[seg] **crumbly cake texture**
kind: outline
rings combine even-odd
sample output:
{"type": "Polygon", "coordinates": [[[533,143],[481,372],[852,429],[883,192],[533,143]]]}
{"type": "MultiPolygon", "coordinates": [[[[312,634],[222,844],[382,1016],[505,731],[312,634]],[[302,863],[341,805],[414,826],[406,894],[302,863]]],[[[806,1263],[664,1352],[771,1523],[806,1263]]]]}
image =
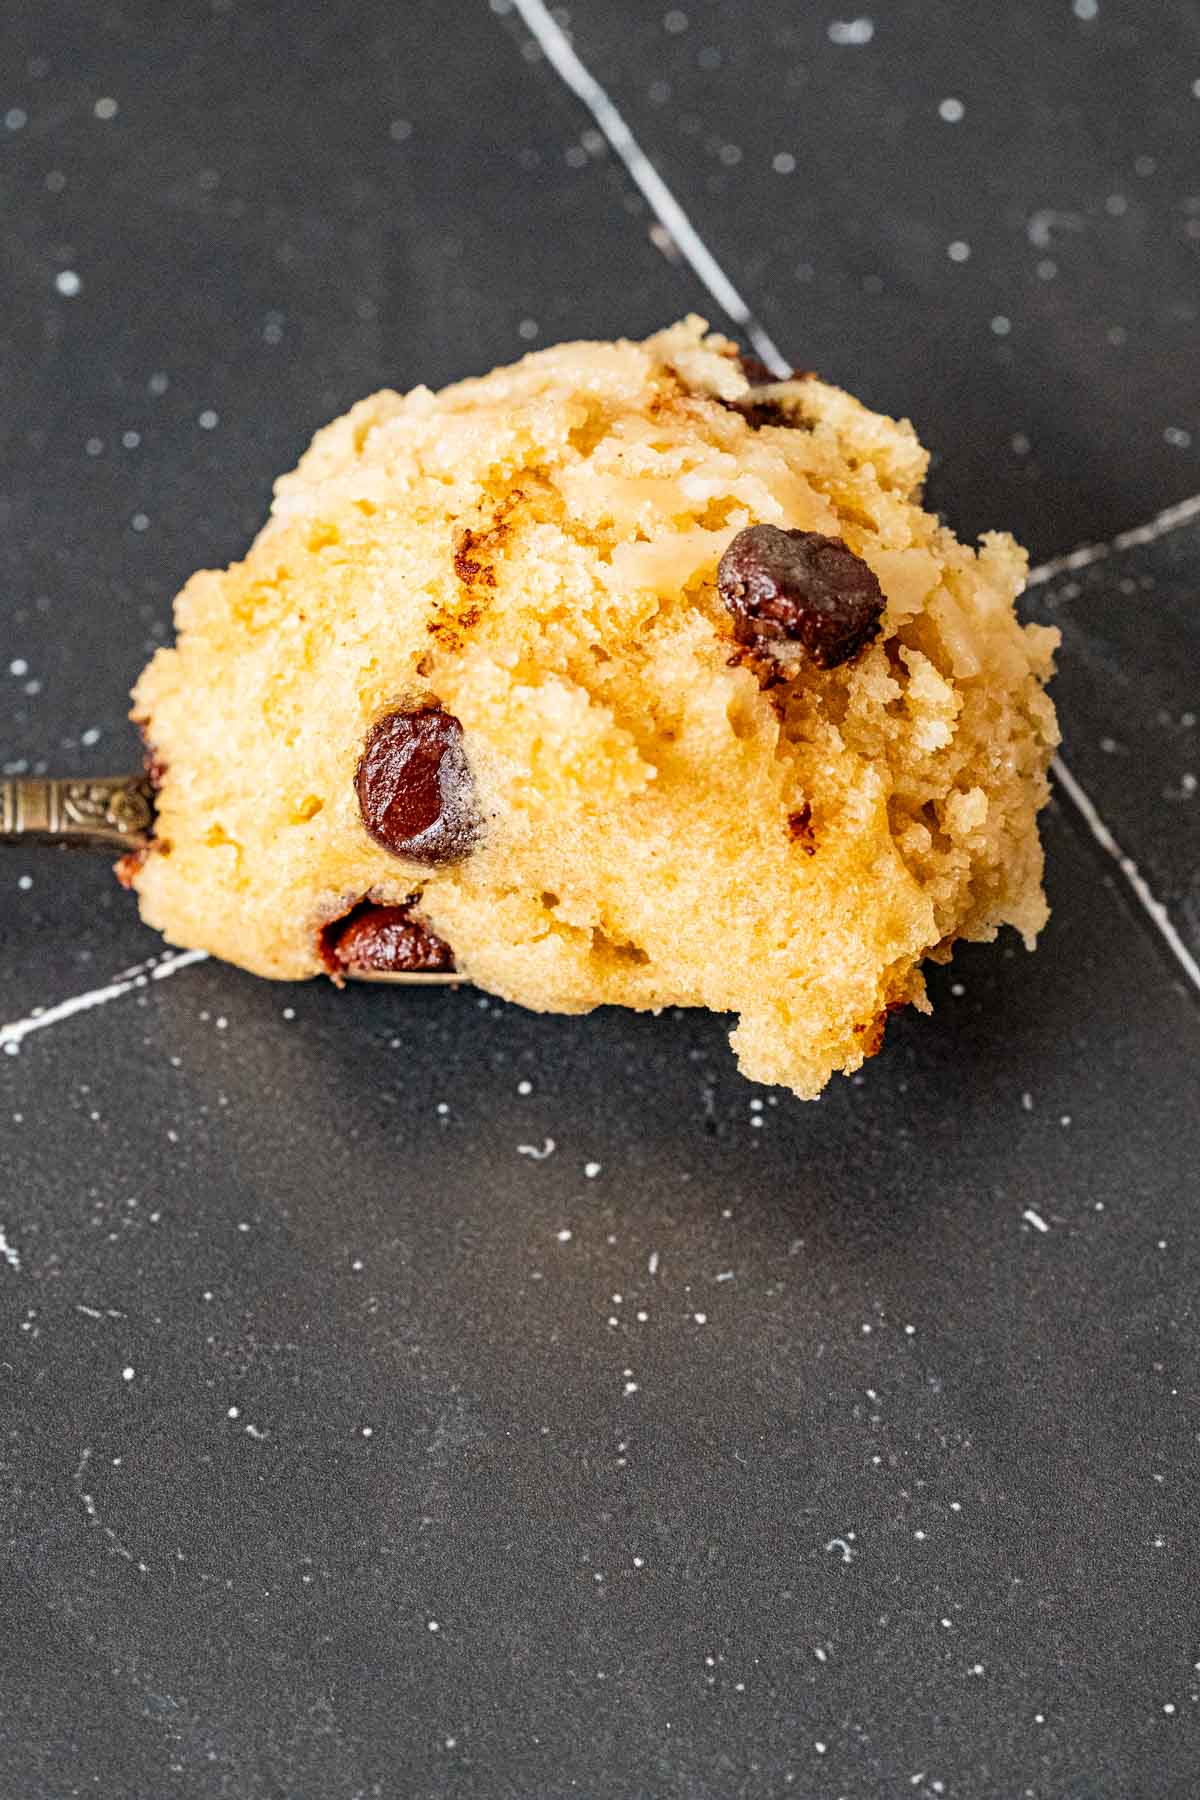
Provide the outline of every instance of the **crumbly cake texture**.
{"type": "Polygon", "coordinates": [[[176,602],[177,644],[156,654],[134,692],[134,712],[162,772],[156,843],[131,874],[145,918],[177,945],[201,947],[264,976],[296,980],[322,971],[322,931],[366,900],[399,907],[452,947],[458,970],[483,988],[540,1011],[699,1006],[739,1015],[732,1039],[745,1075],[814,1097],[834,1070],[853,1071],[880,1046],[887,1014],[907,1002],[928,1011],[919,964],[1012,923],[1031,945],[1046,916],[1036,819],[1058,730],[1045,687],[1058,634],[1015,618],[1026,558],[1010,537],[992,532],[972,551],[919,504],[927,458],[913,431],[812,377],[753,384],[734,345],[691,318],[645,341],[563,344],[440,392],[378,393],[320,432],[296,470],[278,482],[271,516],[243,563],[193,576],[176,602]],[[716,572],[737,533],[762,523],[839,538],[874,572],[887,603],[877,635],[841,666],[821,669],[799,646],[740,642],[716,572]],[[433,865],[393,854],[366,830],[355,783],[371,729],[391,712],[436,707],[459,721],[476,827],[464,854],[433,865]]]}

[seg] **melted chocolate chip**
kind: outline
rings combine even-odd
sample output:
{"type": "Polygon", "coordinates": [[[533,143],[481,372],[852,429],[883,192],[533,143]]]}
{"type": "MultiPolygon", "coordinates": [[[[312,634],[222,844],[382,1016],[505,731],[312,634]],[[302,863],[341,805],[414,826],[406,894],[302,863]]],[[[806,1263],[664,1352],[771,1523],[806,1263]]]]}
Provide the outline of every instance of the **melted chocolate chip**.
{"type": "Polygon", "coordinates": [[[392,853],[426,865],[439,865],[465,858],[477,842],[478,828],[473,801],[473,782],[463,748],[461,722],[436,704],[423,708],[390,712],[372,726],[354,781],[363,822],[372,839],[392,853]]]}
{"type": "Polygon", "coordinates": [[[331,974],[370,972],[453,972],[455,965],[452,951],[448,945],[411,916],[410,905],[388,907],[365,900],[346,915],[327,924],[320,933],[319,948],[324,965],[331,974]]]}
{"type": "Polygon", "coordinates": [[[816,666],[829,670],[851,659],[876,636],[886,601],[873,571],[839,538],[764,524],[747,528],[733,537],[718,566],[718,586],[723,600],[733,618],[736,638],[745,645],[780,640],[800,643],[816,666]]]}

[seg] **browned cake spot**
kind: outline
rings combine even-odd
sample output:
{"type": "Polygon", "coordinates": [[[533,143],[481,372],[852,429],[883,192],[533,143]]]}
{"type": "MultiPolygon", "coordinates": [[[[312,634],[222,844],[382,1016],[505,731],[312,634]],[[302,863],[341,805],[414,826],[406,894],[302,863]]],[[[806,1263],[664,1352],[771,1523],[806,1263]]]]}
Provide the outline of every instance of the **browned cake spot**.
{"type": "Polygon", "coordinates": [[[810,379],[814,371],[793,369],[784,375],[777,375],[757,356],[742,353],[738,358],[742,372],[751,384],[751,392],[736,400],[721,402],[730,409],[739,412],[755,430],[768,425],[796,429],[811,430],[807,420],[797,414],[793,407],[784,405],[779,399],[758,394],[754,390],[772,386],[784,381],[800,381],[810,379]]]}
{"type": "Polygon", "coordinates": [[[787,823],[789,835],[793,841],[798,842],[806,855],[813,856],[817,850],[812,824],[812,807],[806,800],[799,809],[788,815],[787,823]]]}
{"type": "Polygon", "coordinates": [[[738,533],[727,548],[718,567],[718,588],[734,622],[735,635],[741,643],[799,642],[817,667],[829,670],[851,660],[877,634],[886,599],[872,570],[839,538],[760,523],[738,533]]]}
{"type": "Polygon", "coordinates": [[[455,965],[451,947],[411,916],[412,900],[401,906],[385,906],[366,900],[341,917],[326,924],[318,934],[318,948],[324,965],[331,975],[360,972],[453,972],[455,965]]]}
{"type": "Polygon", "coordinates": [[[464,751],[461,723],[434,702],[420,708],[392,711],[376,721],[369,734],[354,778],[361,817],[370,836],[391,853],[427,865],[446,864],[464,858],[474,847],[479,834],[474,802],[474,784],[464,751]]]}
{"type": "Polygon", "coordinates": [[[901,1000],[896,1000],[887,1003],[883,1010],[872,1020],[865,1024],[854,1027],[855,1035],[861,1037],[864,1057],[869,1058],[875,1056],[882,1048],[888,1019],[894,1014],[903,1010],[908,1002],[901,1000]]]}
{"type": "Polygon", "coordinates": [[[456,532],[454,537],[453,560],[455,571],[461,581],[468,587],[478,584],[494,587],[496,581],[494,567],[485,558],[484,552],[489,546],[490,533],[474,531],[464,526],[456,532]]]}
{"type": "Polygon", "coordinates": [[[132,890],[136,878],[148,855],[148,845],[125,853],[114,863],[114,872],[120,884],[127,890],[132,890]]]}

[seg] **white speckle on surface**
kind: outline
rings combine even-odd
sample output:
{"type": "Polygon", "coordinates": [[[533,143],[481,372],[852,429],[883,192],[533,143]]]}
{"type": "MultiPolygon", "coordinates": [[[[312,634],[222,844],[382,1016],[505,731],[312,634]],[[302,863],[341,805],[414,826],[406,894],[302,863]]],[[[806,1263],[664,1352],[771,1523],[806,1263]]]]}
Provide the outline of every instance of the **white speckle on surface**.
{"type": "Polygon", "coordinates": [[[135,430],[126,430],[122,435],[121,441],[124,448],[131,449],[137,448],[141,442],[141,436],[139,432],[135,430]]]}
{"type": "Polygon", "coordinates": [[[547,1135],[541,1148],[528,1144],[518,1144],[517,1153],[535,1160],[545,1160],[553,1154],[556,1148],[555,1140],[547,1135]]]}
{"type": "Polygon", "coordinates": [[[432,1618],[427,1621],[427,1630],[434,1634],[440,1630],[440,1625],[437,1620],[432,1618]]]}
{"type": "Polygon", "coordinates": [[[939,102],[938,109],[939,116],[945,123],[960,123],[965,114],[965,107],[961,100],[955,97],[946,97],[939,102]]]}
{"type": "Polygon", "coordinates": [[[0,1226],[0,1257],[14,1272],[19,1272],[21,1267],[20,1255],[17,1249],[7,1239],[4,1229],[0,1226]]]}
{"type": "Polygon", "coordinates": [[[256,1441],[261,1441],[265,1438],[266,1434],[253,1423],[248,1423],[244,1429],[246,1434],[256,1441]]]}
{"type": "Polygon", "coordinates": [[[702,1311],[697,1311],[693,1313],[693,1318],[696,1324],[702,1326],[707,1323],[707,1314],[702,1311]]]}
{"type": "Polygon", "coordinates": [[[232,1420],[236,1420],[240,1415],[240,1409],[235,1405],[231,1405],[227,1410],[227,1417],[232,1420]]]}
{"type": "Polygon", "coordinates": [[[1164,428],[1163,435],[1164,441],[1176,448],[1189,448],[1193,439],[1191,433],[1183,427],[1170,425],[1164,428]]]}
{"type": "Polygon", "coordinates": [[[130,524],[132,529],[138,533],[143,533],[149,528],[150,522],[149,516],[142,512],[137,512],[131,517],[130,524]]]}
{"type": "Polygon", "coordinates": [[[650,1253],[647,1266],[648,1272],[652,1277],[656,1276],[659,1268],[660,1258],[659,1252],[656,1250],[650,1253]]]}
{"type": "Polygon", "coordinates": [[[104,96],[97,99],[93,107],[94,116],[99,120],[108,121],[116,117],[119,109],[117,100],[109,96],[104,96]]]}
{"type": "Polygon", "coordinates": [[[122,1369],[121,1374],[122,1380],[126,1382],[131,1382],[135,1376],[135,1369],[131,1366],[127,1365],[122,1369]]]}
{"type": "Polygon", "coordinates": [[[23,108],[14,106],[8,109],[5,114],[4,120],[7,130],[16,131],[24,128],[28,121],[28,114],[23,108]]]}
{"type": "Polygon", "coordinates": [[[689,22],[687,16],[682,10],[675,8],[666,12],[662,21],[664,30],[673,36],[687,31],[689,22]]]}
{"type": "Polygon", "coordinates": [[[727,1282],[735,1279],[735,1270],[729,1269],[718,1273],[714,1278],[716,1282],[721,1283],[727,1282]]]}
{"type": "Polygon", "coordinates": [[[516,1091],[519,1096],[523,1097],[527,1097],[532,1094],[533,1089],[532,1082],[527,1079],[523,1079],[517,1083],[516,1091]]]}
{"type": "Polygon", "coordinates": [[[858,17],[850,20],[831,20],[827,28],[827,36],[832,43],[839,46],[861,46],[872,42],[875,30],[874,21],[868,17],[858,17]]]}
{"type": "Polygon", "coordinates": [[[841,1552],[842,1564],[849,1564],[856,1553],[847,1539],[842,1537],[834,1537],[826,1542],[824,1548],[826,1553],[832,1553],[835,1549],[841,1552]]]}
{"type": "Polygon", "coordinates": [[[573,1234],[571,1229],[565,1227],[560,1229],[556,1233],[556,1240],[561,1243],[566,1243],[571,1241],[573,1234]]]}
{"type": "Polygon", "coordinates": [[[1027,1208],[1021,1214],[1021,1218],[1041,1233],[1049,1233],[1050,1227],[1038,1212],[1032,1208],[1027,1208]]]}
{"type": "Polygon", "coordinates": [[[983,1664],[978,1662],[971,1667],[969,1672],[975,1676],[982,1676],[985,1672],[985,1668],[983,1664]]]}
{"type": "Polygon", "coordinates": [[[58,272],[55,278],[54,285],[57,292],[64,297],[76,297],[81,291],[82,285],[81,278],[75,270],[65,269],[58,272]]]}
{"type": "Polygon", "coordinates": [[[99,729],[94,727],[90,727],[81,732],[80,744],[86,747],[91,747],[98,743],[101,735],[99,729]]]}
{"type": "Polygon", "coordinates": [[[947,255],[952,262],[960,264],[965,262],[969,259],[971,252],[970,244],[962,239],[952,241],[947,247],[947,255]]]}
{"type": "Polygon", "coordinates": [[[85,453],[90,457],[97,457],[103,452],[104,446],[103,440],[96,436],[90,436],[85,443],[85,453]]]}
{"type": "Polygon", "coordinates": [[[778,152],[772,159],[772,168],[776,173],[783,174],[793,173],[796,167],[796,158],[789,152],[778,152]]]}
{"type": "Polygon", "coordinates": [[[197,415],[197,423],[200,428],[207,431],[215,429],[219,422],[219,414],[211,408],[206,408],[197,415]]]}
{"type": "Polygon", "coordinates": [[[372,1438],[374,1428],[368,1424],[361,1427],[361,1435],[365,1438],[372,1438]]]}
{"type": "Polygon", "coordinates": [[[594,1161],[585,1162],[583,1172],[586,1179],[594,1179],[600,1174],[602,1165],[598,1162],[594,1161]]]}
{"type": "Polygon", "coordinates": [[[522,340],[529,341],[535,338],[538,334],[539,327],[537,321],[528,317],[521,320],[518,325],[518,335],[522,340]]]}
{"type": "Polygon", "coordinates": [[[627,1396],[637,1393],[639,1389],[637,1381],[628,1380],[624,1382],[623,1390],[623,1394],[627,1396]]]}
{"type": "Polygon", "coordinates": [[[816,1755],[822,1756],[826,1754],[827,1746],[823,1741],[817,1740],[813,1742],[816,1755]]]}
{"type": "Polygon", "coordinates": [[[287,1021],[293,1021],[296,1016],[295,1009],[289,1006],[282,1009],[282,1017],[287,1021]]]}
{"type": "Polygon", "coordinates": [[[27,660],[23,658],[14,658],[9,665],[9,671],[11,675],[17,678],[21,678],[27,675],[29,667],[27,660]]]}
{"type": "Polygon", "coordinates": [[[1176,1706],[1172,1703],[1168,1702],[1163,1704],[1162,1709],[1163,1713],[1169,1716],[1174,1715],[1176,1711],[1176,1706]]]}
{"type": "Polygon", "coordinates": [[[1099,10],[1098,0],[1072,0],[1072,11],[1077,18],[1083,21],[1092,21],[1098,16],[1099,10]]]}
{"type": "Polygon", "coordinates": [[[17,881],[17,886],[20,891],[27,892],[33,889],[33,877],[27,874],[22,874],[17,881]]]}
{"type": "Polygon", "coordinates": [[[990,322],[990,328],[993,334],[1000,337],[1007,337],[1011,331],[1011,321],[1006,315],[995,315],[990,322]]]}

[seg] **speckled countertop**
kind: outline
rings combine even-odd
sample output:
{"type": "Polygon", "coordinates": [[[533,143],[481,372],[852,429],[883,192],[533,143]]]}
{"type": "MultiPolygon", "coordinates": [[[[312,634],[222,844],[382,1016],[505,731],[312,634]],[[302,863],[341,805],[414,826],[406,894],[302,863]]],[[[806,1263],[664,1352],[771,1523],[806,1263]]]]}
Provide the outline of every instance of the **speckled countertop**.
{"type": "Polygon", "coordinates": [[[0,869],[0,1395],[0,1763],[6,1800],[363,1800],[376,1796],[1188,1800],[1200,1787],[1197,1341],[1200,1003],[1199,288],[1200,25],[1193,7],[1105,0],[833,6],[511,2],[44,1],[5,15],[0,63],[4,400],[0,434],[0,762],[106,773],[135,757],[123,698],[191,568],[237,555],[314,427],[377,385],[435,384],[562,336],[640,333],[696,309],[914,419],[938,453],[931,498],[964,531],[1013,526],[1039,565],[1028,608],[1063,627],[1064,768],[1046,826],[1053,919],[1035,958],[1006,941],[934,973],[935,1019],[896,1021],[883,1057],[809,1107],[738,1078],[718,1020],[686,1015],[538,1019],[473,993],[280,989],[211,963],[169,959],[101,867],[48,852],[5,851],[0,869]]]}

